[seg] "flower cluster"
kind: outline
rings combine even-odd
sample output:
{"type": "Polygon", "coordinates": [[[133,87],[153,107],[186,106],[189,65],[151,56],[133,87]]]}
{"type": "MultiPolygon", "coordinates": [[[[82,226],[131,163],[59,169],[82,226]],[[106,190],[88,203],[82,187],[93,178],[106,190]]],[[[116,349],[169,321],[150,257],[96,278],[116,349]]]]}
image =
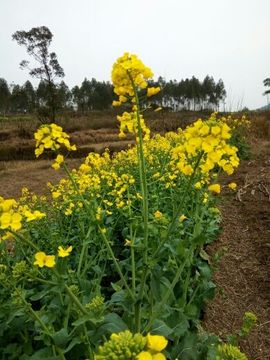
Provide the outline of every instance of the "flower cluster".
{"type": "Polygon", "coordinates": [[[129,113],[125,111],[122,116],[118,116],[118,120],[120,121],[120,137],[125,137],[125,130],[137,135],[138,136],[139,125],[141,127],[142,131],[145,135],[145,140],[149,139],[150,131],[146,126],[143,118],[141,114],[139,114],[139,108],[138,95],[140,91],[146,89],[146,96],[151,97],[155,95],[160,91],[160,87],[148,87],[148,80],[154,76],[151,69],[144,65],[142,61],[134,54],[125,53],[122,57],[118,58],[113,66],[112,73],[112,80],[114,87],[114,91],[119,97],[117,101],[113,101],[113,106],[119,106],[124,103],[131,102],[133,105],[134,112],[129,113]]]}
{"type": "MultiPolygon", "coordinates": [[[[47,124],[41,126],[34,135],[36,142],[35,156],[38,157],[46,150],[58,151],[61,147],[65,147],[69,151],[76,151],[76,145],[71,145],[69,139],[69,135],[65,133],[61,127],[55,124],[47,124]]],[[[59,155],[56,159],[56,163],[54,164],[54,168],[57,169],[63,161],[63,157],[59,155]]]]}
{"type": "Polygon", "coordinates": [[[135,96],[134,86],[137,89],[146,89],[148,84],[147,85],[147,81],[154,76],[150,68],[145,66],[141,60],[137,56],[137,55],[126,53],[123,56],[119,57],[115,63],[114,63],[111,76],[114,87],[114,91],[119,97],[119,104],[113,104],[115,105],[119,105],[122,103],[128,101],[126,96],[133,97],[135,96]]]}
{"type": "MultiPolygon", "coordinates": [[[[121,116],[117,116],[117,118],[120,123],[120,130],[119,137],[122,138],[126,136],[124,132],[128,132],[136,135],[137,138],[138,134],[138,123],[137,116],[136,112],[124,112],[121,116]]],[[[149,140],[150,136],[150,131],[148,127],[146,125],[144,119],[142,115],[139,115],[139,119],[141,128],[144,135],[144,140],[149,140]]]]}
{"type": "MultiPolygon", "coordinates": [[[[46,216],[46,215],[38,210],[32,211],[27,205],[23,205],[17,202],[13,199],[5,199],[2,197],[0,197],[0,229],[8,231],[8,230],[15,231],[19,231],[22,227],[22,223],[24,220],[27,222],[38,220],[46,216]]],[[[5,236],[1,237],[5,240],[5,236]]],[[[7,232],[6,236],[8,236],[7,232]]]]}
{"type": "Polygon", "coordinates": [[[162,352],[166,347],[168,343],[164,336],[147,334],[146,338],[147,338],[146,350],[142,351],[138,356],[137,359],[140,360],[166,360],[165,356],[162,352]]]}
{"type": "Polygon", "coordinates": [[[213,114],[207,121],[203,121],[200,119],[191,125],[182,132],[182,141],[180,145],[176,146],[173,152],[173,158],[175,159],[177,168],[186,175],[191,175],[194,171],[194,166],[198,167],[206,178],[210,171],[215,169],[217,166],[221,168],[229,175],[233,173],[235,168],[239,166],[239,159],[237,155],[237,148],[229,144],[228,141],[231,136],[231,129],[227,124],[216,119],[216,114],[213,114]],[[195,164],[199,156],[200,160],[199,163],[195,164]]]}
{"type": "Polygon", "coordinates": [[[166,357],[161,353],[166,348],[168,341],[162,336],[158,335],[154,335],[148,334],[146,337],[138,333],[133,335],[130,331],[126,330],[127,331],[112,334],[109,341],[105,342],[102,346],[99,347],[98,352],[95,356],[95,360],[99,360],[103,359],[110,360],[118,359],[133,360],[166,360],[166,357]]]}
{"type": "Polygon", "coordinates": [[[15,231],[20,230],[22,226],[22,216],[18,210],[18,206],[17,202],[13,199],[7,199],[5,200],[4,198],[0,197],[0,229],[4,230],[9,229],[15,231]]]}

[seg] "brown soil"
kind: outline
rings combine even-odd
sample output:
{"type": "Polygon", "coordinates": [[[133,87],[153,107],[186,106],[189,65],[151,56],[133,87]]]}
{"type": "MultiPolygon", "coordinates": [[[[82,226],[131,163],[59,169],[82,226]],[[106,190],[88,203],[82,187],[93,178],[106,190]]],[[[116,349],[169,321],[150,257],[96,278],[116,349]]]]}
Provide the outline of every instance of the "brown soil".
{"type": "Polygon", "coordinates": [[[207,330],[225,338],[227,334],[231,334],[240,329],[242,317],[246,311],[253,311],[258,316],[258,323],[247,339],[241,341],[240,346],[250,360],[265,360],[270,359],[270,141],[260,139],[253,142],[252,149],[254,159],[242,162],[237,172],[229,179],[238,183],[238,190],[234,198],[228,193],[224,194],[220,208],[223,220],[222,224],[223,230],[218,240],[209,247],[208,251],[214,260],[214,254],[225,253],[218,265],[214,277],[214,281],[217,286],[217,296],[207,307],[204,322],[204,326],[207,330]]]}
{"type": "MultiPolygon", "coordinates": [[[[52,161],[46,160],[38,160],[34,161],[16,161],[4,162],[0,161],[0,196],[7,198],[11,197],[14,198],[19,198],[21,195],[21,188],[26,187],[32,192],[39,194],[47,194],[48,190],[46,186],[47,182],[55,183],[65,176],[63,170],[56,171],[51,167],[52,161]]],[[[67,161],[71,169],[77,167],[81,161],[73,159],[67,161]]]]}

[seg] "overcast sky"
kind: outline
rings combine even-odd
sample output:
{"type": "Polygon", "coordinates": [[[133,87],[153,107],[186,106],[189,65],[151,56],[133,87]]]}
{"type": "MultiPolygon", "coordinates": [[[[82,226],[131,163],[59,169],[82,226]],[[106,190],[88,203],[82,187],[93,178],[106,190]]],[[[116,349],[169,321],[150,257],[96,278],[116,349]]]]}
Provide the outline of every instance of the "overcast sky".
{"type": "Polygon", "coordinates": [[[64,69],[66,75],[64,80],[70,86],[80,84],[85,77],[100,80],[110,80],[111,67],[116,58],[126,51],[138,54],[145,64],[151,67],[156,77],[163,76],[167,79],[179,79],[195,76],[201,80],[209,73],[216,81],[222,77],[228,94],[227,101],[227,110],[245,107],[253,109],[266,104],[266,99],[262,94],[265,90],[262,83],[263,79],[270,76],[270,0],[61,0],[0,0],[0,76],[9,82],[22,83],[29,79],[28,71],[19,69],[20,60],[27,59],[26,51],[10,38],[16,30],[29,30],[33,27],[46,25],[54,35],[51,50],[56,52],[60,64],[64,69]]]}

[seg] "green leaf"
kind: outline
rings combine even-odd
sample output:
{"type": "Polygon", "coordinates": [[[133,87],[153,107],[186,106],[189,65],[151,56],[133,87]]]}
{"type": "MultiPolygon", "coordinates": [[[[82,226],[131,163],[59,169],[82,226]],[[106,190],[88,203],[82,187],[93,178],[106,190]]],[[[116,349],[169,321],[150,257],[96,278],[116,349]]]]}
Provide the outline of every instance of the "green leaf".
{"type": "Polygon", "coordinates": [[[190,318],[197,318],[199,314],[199,311],[198,307],[192,304],[190,304],[186,306],[184,310],[185,314],[190,318]]]}
{"type": "Polygon", "coordinates": [[[72,324],[73,326],[78,327],[82,325],[87,322],[90,322],[95,325],[99,322],[102,321],[101,319],[96,317],[96,315],[91,312],[89,312],[89,314],[84,315],[74,322],[72,324]]]}
{"type": "Polygon", "coordinates": [[[128,327],[124,321],[122,320],[120,316],[115,313],[108,313],[104,318],[103,324],[99,327],[98,331],[98,335],[101,336],[107,333],[117,333],[128,329],[128,327]]]}
{"type": "Polygon", "coordinates": [[[199,254],[201,258],[209,263],[210,263],[210,257],[205,250],[201,249],[199,254]]]}
{"type": "Polygon", "coordinates": [[[62,328],[62,329],[52,335],[52,339],[54,340],[55,345],[60,346],[58,347],[64,348],[67,343],[69,340],[69,335],[66,328],[62,328]]]}
{"type": "Polygon", "coordinates": [[[67,353],[75,346],[82,343],[82,339],[78,337],[73,337],[72,340],[68,346],[68,347],[62,352],[67,353]]]}
{"type": "Polygon", "coordinates": [[[211,270],[208,264],[207,263],[203,263],[199,265],[198,268],[200,272],[200,273],[203,277],[207,279],[211,279],[212,274],[211,271],[211,270]]]}
{"type": "Polygon", "coordinates": [[[32,301],[36,301],[41,299],[50,292],[50,289],[46,288],[40,292],[38,292],[30,297],[31,302],[32,301]]]}
{"type": "Polygon", "coordinates": [[[183,319],[173,330],[173,335],[177,337],[181,337],[182,336],[186,333],[189,328],[189,321],[188,323],[187,319],[183,319]]]}
{"type": "Polygon", "coordinates": [[[153,322],[153,324],[151,329],[151,333],[156,334],[162,335],[166,337],[170,335],[173,331],[173,329],[168,326],[164,321],[157,319],[153,322]]]}

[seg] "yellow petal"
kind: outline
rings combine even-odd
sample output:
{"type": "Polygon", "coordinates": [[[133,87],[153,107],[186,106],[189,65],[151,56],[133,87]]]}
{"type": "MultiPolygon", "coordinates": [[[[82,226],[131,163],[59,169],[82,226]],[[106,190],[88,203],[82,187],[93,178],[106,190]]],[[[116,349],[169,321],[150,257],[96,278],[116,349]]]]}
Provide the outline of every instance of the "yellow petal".
{"type": "Polygon", "coordinates": [[[147,336],[147,345],[149,349],[154,351],[159,352],[166,348],[168,342],[165,338],[164,336],[157,335],[153,335],[149,334],[147,336]]]}
{"type": "Polygon", "coordinates": [[[45,264],[47,267],[51,268],[55,266],[55,256],[53,255],[46,255],[45,264]]]}

